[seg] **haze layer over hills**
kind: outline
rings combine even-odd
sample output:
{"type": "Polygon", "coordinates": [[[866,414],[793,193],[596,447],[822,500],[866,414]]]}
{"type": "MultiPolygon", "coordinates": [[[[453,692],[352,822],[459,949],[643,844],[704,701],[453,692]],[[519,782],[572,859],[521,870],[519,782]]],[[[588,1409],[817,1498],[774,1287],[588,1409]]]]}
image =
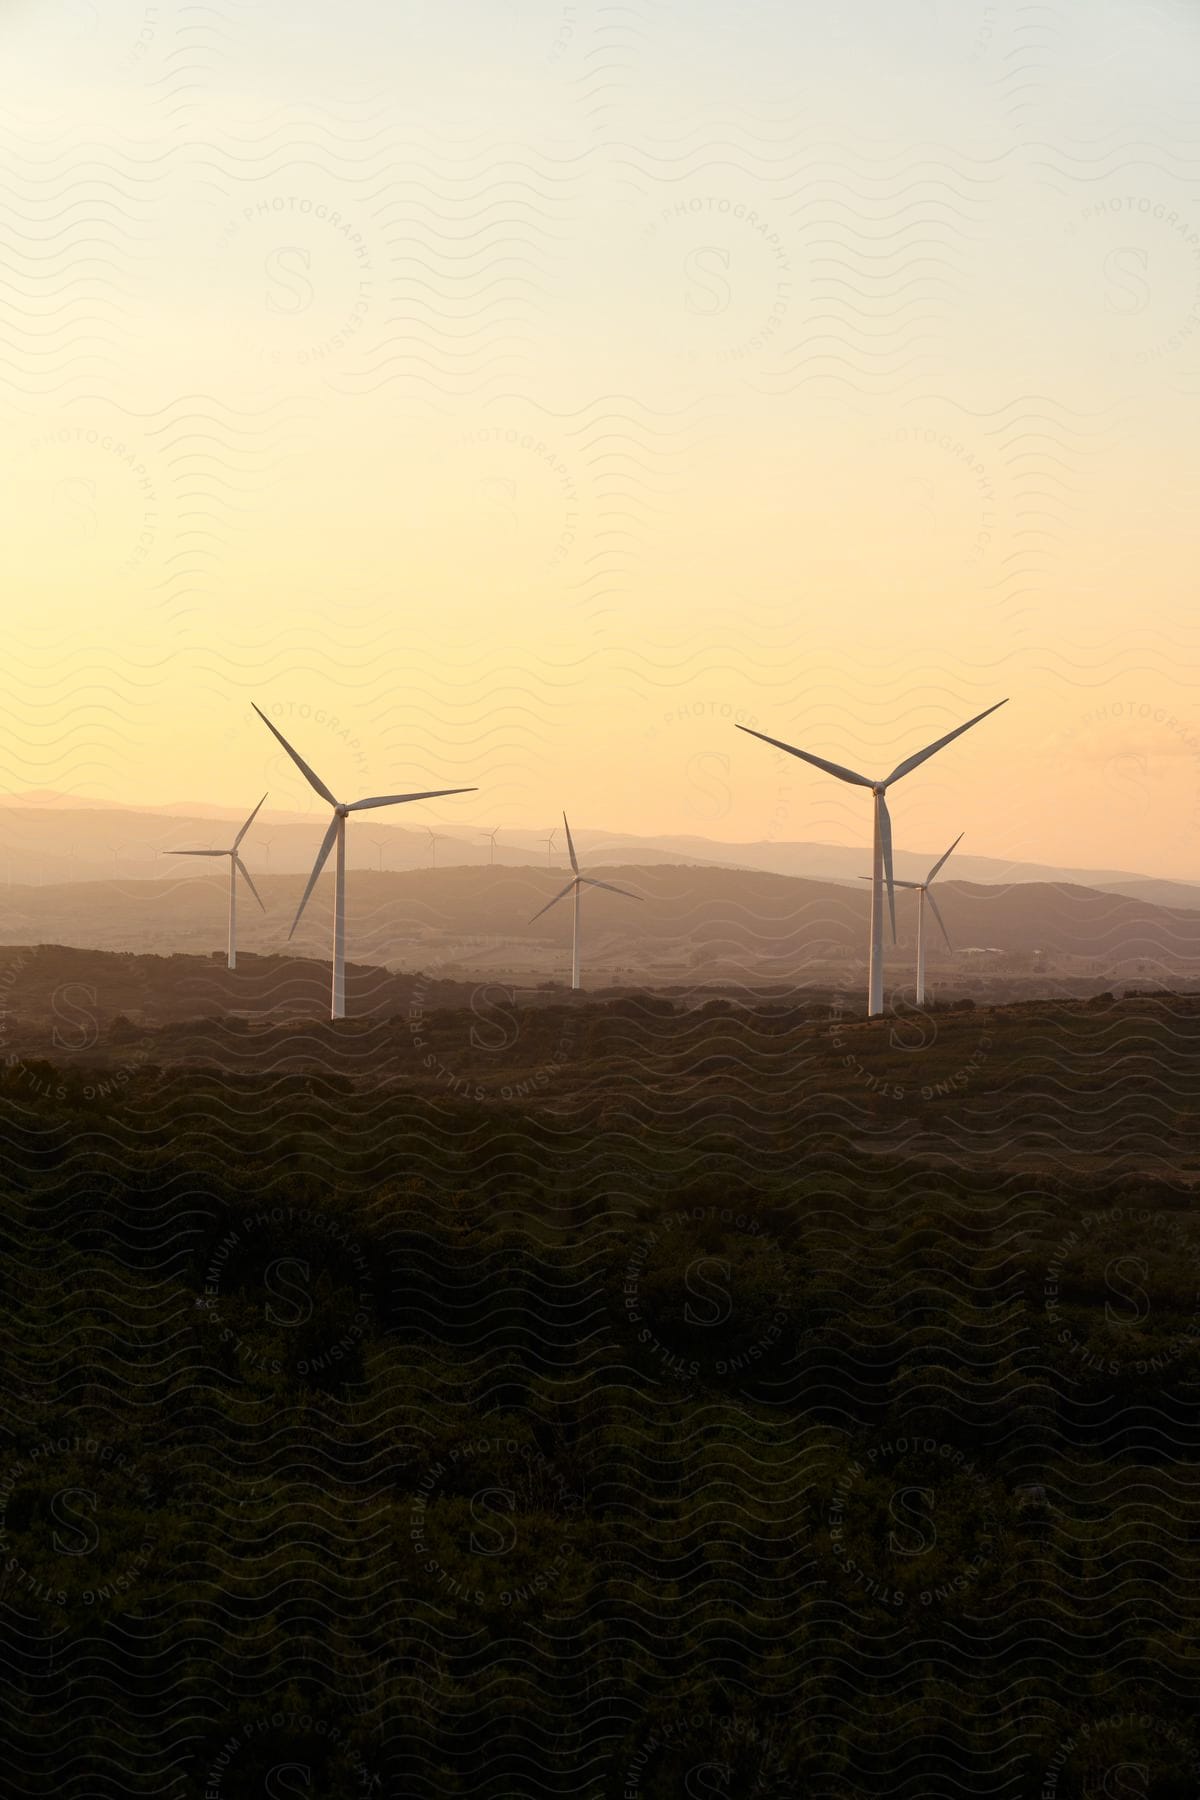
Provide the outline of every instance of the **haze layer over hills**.
{"type": "MultiPolygon", "coordinates": [[[[584,896],[588,948],[584,985],[695,986],[710,983],[790,988],[842,986],[856,1003],[867,938],[868,884],[832,884],[744,870],[687,866],[627,866],[592,863],[588,871],[639,893],[639,906],[594,889],[584,896]]],[[[1200,977],[1200,914],[1075,885],[1034,883],[990,886],[941,878],[937,889],[953,952],[932,923],[926,935],[929,975],[935,990],[1000,998],[1097,990],[1117,982],[1185,988],[1200,977]]],[[[461,982],[499,973],[528,982],[565,980],[569,969],[570,922],[561,909],[530,921],[562,883],[562,871],[526,867],[422,869],[404,875],[355,870],[348,876],[348,958],[396,971],[421,971],[461,982]]],[[[224,863],[212,875],[0,888],[0,944],[48,943],[122,952],[216,954],[225,945],[227,885],[224,863]]],[[[262,875],[256,879],[267,911],[244,895],[239,911],[239,953],[328,959],[332,883],[322,879],[291,941],[288,934],[304,884],[300,875],[262,875]]],[[[897,944],[887,950],[888,988],[900,989],[913,978],[915,897],[897,892],[897,944]]]]}
{"type": "MultiPolygon", "coordinates": [[[[259,795],[248,794],[243,812],[202,802],[182,802],[162,807],[81,804],[71,796],[34,793],[9,799],[0,809],[0,882],[54,885],[114,878],[175,879],[182,870],[167,852],[186,848],[225,847],[259,795]]],[[[692,864],[750,869],[820,881],[855,881],[868,870],[869,847],[796,840],[723,841],[700,834],[641,836],[571,822],[576,844],[588,860],[629,866],[692,864]]],[[[1092,869],[1014,861],[976,853],[968,837],[955,853],[953,871],[959,880],[981,882],[1066,882],[1121,891],[1171,907],[1200,907],[1200,886],[1118,868],[1092,869]]],[[[493,850],[485,834],[446,826],[427,816],[437,834],[436,866],[560,867],[566,864],[561,817],[531,827],[500,829],[493,850]]],[[[325,821],[323,813],[273,809],[267,803],[245,848],[255,873],[308,873],[325,821]]],[[[420,823],[386,823],[381,815],[364,821],[346,837],[348,867],[398,872],[432,867],[435,859],[424,807],[420,823]]],[[[895,874],[902,879],[921,879],[946,845],[909,848],[896,841],[895,874]]]]}

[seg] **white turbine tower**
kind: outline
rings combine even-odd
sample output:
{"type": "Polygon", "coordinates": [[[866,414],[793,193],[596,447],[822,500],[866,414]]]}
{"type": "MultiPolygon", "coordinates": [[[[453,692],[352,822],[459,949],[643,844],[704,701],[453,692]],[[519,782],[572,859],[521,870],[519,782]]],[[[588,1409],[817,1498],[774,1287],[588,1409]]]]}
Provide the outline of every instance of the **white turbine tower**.
{"type": "Polygon", "coordinates": [[[580,953],[581,947],[580,896],[582,887],[588,886],[612,892],[637,900],[642,897],[608,883],[581,876],[567,818],[564,811],[564,825],[573,877],[566,887],[532,917],[531,924],[572,892],[574,900],[572,967],[572,990],[580,989],[580,953]]]}
{"type": "Polygon", "coordinates": [[[489,866],[494,866],[494,856],[496,845],[496,840],[500,827],[486,834],[485,840],[489,846],[489,866]]]}
{"type": "Polygon", "coordinates": [[[168,854],[202,857],[226,857],[230,858],[229,887],[227,965],[232,971],[236,966],[237,879],[240,872],[262,910],[266,910],[247,869],[239,854],[239,847],[267,796],[265,793],[237,834],[231,848],[222,850],[207,849],[172,851],[168,854]]]}
{"type": "Polygon", "coordinates": [[[741,725],[736,727],[846,782],[871,789],[874,799],[874,824],[868,1016],[876,1016],[883,1012],[883,890],[885,873],[893,939],[895,942],[895,916],[891,824],[885,797],[887,788],[1007,702],[1002,700],[902,762],[884,780],[875,780],[741,725]]]}
{"type": "MultiPolygon", "coordinates": [[[[893,885],[902,889],[918,891],[917,943],[916,950],[916,1002],[919,1007],[924,1003],[925,991],[924,906],[927,898],[949,950],[954,951],[944,921],[933,895],[928,891],[934,879],[965,834],[961,834],[930,870],[923,883],[895,879],[893,885]]],[[[860,877],[865,880],[871,877],[860,877]]]]}
{"type": "Polygon", "coordinates": [[[317,854],[308,882],[289,933],[289,939],[293,935],[316,883],[332,850],[336,847],[331,999],[331,1019],[345,1017],[345,825],[348,814],[390,805],[413,802],[476,790],[466,788],[364,798],[350,803],[340,802],[255,704],[254,709],[313,788],[334,809],[331,821],[317,854]]]}

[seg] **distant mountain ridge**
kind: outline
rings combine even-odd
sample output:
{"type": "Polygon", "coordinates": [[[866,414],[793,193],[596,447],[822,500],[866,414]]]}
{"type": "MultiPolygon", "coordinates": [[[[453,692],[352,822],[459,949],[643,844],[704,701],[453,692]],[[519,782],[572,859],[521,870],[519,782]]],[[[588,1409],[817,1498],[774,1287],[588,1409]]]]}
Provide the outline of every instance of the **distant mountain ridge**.
{"type": "MultiPolygon", "coordinates": [[[[258,796],[250,795],[244,811],[200,801],[130,807],[111,801],[86,802],[59,793],[35,791],[0,802],[0,881],[55,884],[117,877],[150,879],[204,871],[170,859],[169,850],[225,846],[258,796]]],[[[725,842],[696,834],[634,834],[572,824],[579,851],[592,859],[635,866],[676,865],[735,868],[836,883],[855,881],[868,870],[869,848],[799,840],[725,842]]],[[[1200,909],[1200,885],[1121,869],[1092,869],[1019,861],[976,854],[963,846],[948,869],[959,880],[986,884],[1063,883],[1118,893],[1178,909],[1200,909]]],[[[316,801],[311,812],[263,809],[245,850],[251,868],[280,873],[307,873],[327,817],[316,801]]],[[[365,818],[347,837],[348,867],[399,872],[432,866],[426,821],[437,816],[423,808],[419,827],[365,818]]],[[[560,820],[534,827],[501,828],[493,855],[498,866],[559,867],[566,863],[560,820]],[[548,855],[546,839],[556,827],[555,847],[548,855]]],[[[484,829],[455,827],[438,820],[437,866],[488,866],[490,853],[484,829]]],[[[896,846],[895,874],[909,880],[921,878],[945,846],[911,850],[896,846]]]]}

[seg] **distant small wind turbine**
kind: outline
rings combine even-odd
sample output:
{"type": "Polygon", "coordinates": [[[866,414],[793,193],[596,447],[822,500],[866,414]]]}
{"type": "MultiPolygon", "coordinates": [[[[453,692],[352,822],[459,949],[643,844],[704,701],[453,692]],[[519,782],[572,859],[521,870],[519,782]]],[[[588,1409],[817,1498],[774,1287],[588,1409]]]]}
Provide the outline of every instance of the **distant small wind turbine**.
{"type": "MultiPolygon", "coordinates": [[[[441,835],[435,833],[431,828],[426,827],[427,834],[430,840],[432,861],[431,865],[435,870],[437,866],[437,845],[441,840],[441,835]]],[[[471,790],[455,790],[458,791],[473,791],[471,790]]]]}
{"type": "Polygon", "coordinates": [[[553,866],[552,859],[553,848],[557,833],[556,827],[549,835],[545,841],[547,846],[548,868],[553,866]]]}
{"type": "Polygon", "coordinates": [[[226,857],[230,858],[227,965],[230,970],[236,968],[237,876],[241,874],[262,910],[266,910],[249,873],[239,854],[239,847],[267,796],[265,793],[237,834],[230,849],[180,850],[168,852],[173,855],[201,857],[226,857]]]}
{"type": "MultiPolygon", "coordinates": [[[[928,891],[934,879],[965,834],[961,834],[933,866],[922,883],[895,879],[893,886],[918,892],[918,911],[916,965],[916,1005],[924,1005],[925,993],[924,907],[926,898],[942,932],[948,949],[954,951],[942,916],[933,895],[928,891]]],[[[868,880],[872,878],[863,876],[859,879],[868,880]]]]}
{"type": "Polygon", "coordinates": [[[371,841],[375,846],[377,850],[378,860],[378,871],[383,873],[383,854],[384,850],[387,846],[388,841],[373,838],[371,841]]]}
{"type": "Polygon", "coordinates": [[[846,782],[869,788],[874,796],[874,826],[868,1016],[876,1016],[883,1012],[883,884],[885,871],[893,940],[895,936],[895,915],[891,825],[885,797],[887,788],[1008,701],[1002,700],[902,762],[883,781],[877,781],[741,725],[737,728],[846,782]]]}
{"type": "Polygon", "coordinates": [[[580,959],[581,939],[580,916],[580,895],[582,887],[587,886],[610,891],[639,901],[642,897],[610,884],[590,878],[585,878],[581,875],[567,819],[564,811],[564,823],[573,877],[566,887],[532,917],[531,924],[569,894],[574,893],[573,947],[572,956],[572,990],[578,990],[580,986],[580,959]]]}
{"type": "Polygon", "coordinates": [[[341,803],[255,704],[254,709],[316,792],[333,808],[333,816],[321,845],[289,934],[289,940],[295,931],[309,898],[331,852],[336,847],[331,996],[331,1018],[338,1019],[345,1017],[345,825],[348,814],[379,807],[430,799],[476,790],[472,788],[427,791],[409,794],[371,797],[348,803],[341,803]]]}
{"type": "Polygon", "coordinates": [[[494,865],[494,857],[496,845],[496,840],[499,828],[496,829],[486,834],[486,840],[489,846],[489,866],[494,865]]]}

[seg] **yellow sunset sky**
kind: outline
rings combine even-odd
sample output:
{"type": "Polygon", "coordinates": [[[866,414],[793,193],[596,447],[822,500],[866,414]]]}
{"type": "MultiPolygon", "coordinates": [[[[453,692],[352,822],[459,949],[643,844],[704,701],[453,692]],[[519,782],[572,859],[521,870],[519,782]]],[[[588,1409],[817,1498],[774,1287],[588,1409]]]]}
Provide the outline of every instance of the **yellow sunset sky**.
{"type": "Polygon", "coordinates": [[[737,720],[873,775],[1006,694],[1010,705],[894,791],[897,844],[935,851],[964,829],[976,854],[1200,878],[1195,494],[1200,383],[1200,142],[1193,102],[1200,19],[1193,5],[869,3],[813,8],[563,4],[210,10],[64,1],[5,9],[2,140],[17,179],[0,202],[0,434],[7,604],[0,769],[6,794],[49,788],[85,801],[253,803],[270,771],[273,806],[305,804],[249,707],[257,700],[340,795],[473,782],[480,792],[415,813],[454,832],[571,820],[613,830],[867,842],[869,815],[856,793],[797,763],[785,779],[737,720]]]}

